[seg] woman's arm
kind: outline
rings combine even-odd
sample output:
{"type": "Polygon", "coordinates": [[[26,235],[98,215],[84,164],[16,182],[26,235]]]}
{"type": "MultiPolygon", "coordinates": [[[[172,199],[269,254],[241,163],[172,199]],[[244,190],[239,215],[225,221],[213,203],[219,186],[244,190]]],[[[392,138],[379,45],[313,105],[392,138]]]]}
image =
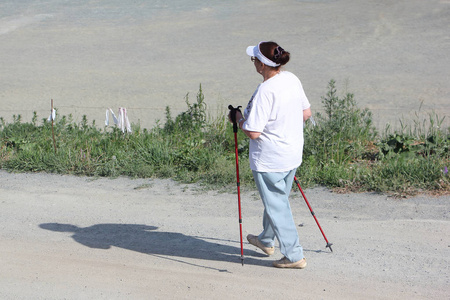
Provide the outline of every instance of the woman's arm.
{"type": "MultiPolygon", "coordinates": [[[[238,123],[238,127],[243,131],[245,135],[249,137],[250,139],[254,139],[258,138],[261,134],[261,132],[249,131],[242,129],[242,126],[245,121],[241,113],[242,112],[236,111],[236,122],[238,123]]],[[[229,115],[229,119],[231,123],[231,119],[229,115]]]]}
{"type": "Polygon", "coordinates": [[[245,119],[243,119],[242,114],[239,112],[238,111],[236,115],[238,122],[238,126],[244,133],[247,136],[251,139],[255,139],[259,137],[261,134],[261,132],[249,131],[242,129],[242,126],[245,121],[245,119]]]}

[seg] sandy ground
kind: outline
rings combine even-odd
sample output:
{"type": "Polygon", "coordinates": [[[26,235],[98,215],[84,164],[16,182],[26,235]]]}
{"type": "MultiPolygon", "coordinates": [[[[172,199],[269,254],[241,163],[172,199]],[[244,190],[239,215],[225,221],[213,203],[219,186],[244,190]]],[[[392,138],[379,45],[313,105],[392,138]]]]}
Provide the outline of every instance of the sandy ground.
{"type": "Polygon", "coordinates": [[[329,80],[335,78],[340,95],[347,91],[354,93],[359,106],[370,108],[374,115],[374,123],[382,129],[386,123],[397,124],[400,118],[412,118],[419,109],[424,112],[434,110],[450,119],[450,38],[450,0],[402,0],[390,1],[368,0],[298,0],[198,1],[194,0],[110,1],[11,0],[0,2],[0,116],[10,121],[13,114],[21,114],[26,121],[30,121],[34,110],[40,119],[49,117],[51,98],[62,115],[72,114],[77,122],[84,114],[101,126],[104,122],[106,109],[110,107],[117,112],[119,107],[126,107],[131,122],[140,124],[144,127],[153,127],[157,119],[164,121],[164,108],[169,105],[174,115],[186,110],[184,98],[188,92],[192,103],[201,83],[209,111],[213,114],[225,113],[229,104],[245,106],[261,78],[256,72],[245,52],[246,47],[262,40],[275,40],[293,55],[286,68],[299,76],[315,112],[322,110],[321,97],[325,95],[329,80]]]}
{"type": "MultiPolygon", "coordinates": [[[[333,243],[332,252],[325,248],[326,243],[299,192],[292,193],[292,208],[308,262],[305,270],[282,270],[271,267],[271,262],[281,257],[278,247],[274,257],[267,257],[245,241],[244,245],[245,265],[241,265],[236,193],[220,193],[202,190],[199,186],[178,184],[169,180],[141,179],[102,179],[42,174],[11,174],[0,170],[0,299],[7,299],[306,299],[448,299],[450,295],[449,284],[450,246],[449,197],[420,196],[401,200],[374,194],[336,194],[321,188],[304,190],[329,241],[333,243]]],[[[242,191],[243,232],[245,237],[248,233],[258,233],[261,228],[262,205],[254,191],[242,191]]]]}
{"type": "MultiPolygon", "coordinates": [[[[228,104],[245,105],[260,79],[244,51],[248,45],[270,39],[277,41],[293,55],[286,68],[300,77],[314,110],[319,112],[329,79],[337,80],[339,89],[354,92],[359,105],[373,110],[375,124],[382,127],[388,122],[394,123],[402,116],[413,116],[423,101],[422,110],[436,110],[449,120],[450,78],[450,0],[357,1],[353,0],[209,1],[205,4],[195,0],[115,1],[44,1],[0,1],[0,117],[10,120],[19,113],[28,122],[35,110],[40,118],[48,118],[51,98],[61,114],[73,114],[76,121],[84,115],[102,125],[106,108],[127,107],[130,121],[151,128],[157,119],[164,119],[164,107],[169,104],[174,115],[185,109],[184,97],[189,91],[192,103],[201,82],[210,112],[223,113],[228,104]]],[[[299,192],[293,195],[292,206],[309,265],[306,270],[277,270],[270,263],[281,256],[278,250],[273,258],[266,257],[254,247],[245,242],[245,266],[241,266],[236,194],[205,191],[196,186],[181,185],[168,180],[95,179],[41,174],[10,174],[0,170],[0,299],[405,299],[450,299],[449,278],[449,196],[437,198],[423,196],[400,200],[372,194],[335,194],[323,189],[306,190],[307,195],[328,238],[334,245],[331,254],[299,192]]],[[[260,232],[262,205],[254,191],[242,191],[244,234],[260,232]]]]}

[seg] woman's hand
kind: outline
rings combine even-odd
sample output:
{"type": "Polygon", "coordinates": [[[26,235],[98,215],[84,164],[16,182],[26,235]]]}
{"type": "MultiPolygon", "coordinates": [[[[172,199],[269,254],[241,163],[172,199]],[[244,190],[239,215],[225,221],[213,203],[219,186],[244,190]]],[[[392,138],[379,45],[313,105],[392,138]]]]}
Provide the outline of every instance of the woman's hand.
{"type": "Polygon", "coordinates": [[[304,110],[303,111],[303,120],[305,123],[307,119],[308,120],[312,115],[311,109],[309,108],[304,110]]]}
{"type": "Polygon", "coordinates": [[[230,123],[233,123],[231,116],[231,113],[234,111],[235,111],[236,121],[237,123],[242,117],[243,119],[243,116],[241,112],[239,110],[230,110],[229,115],[228,113],[228,118],[230,123]]]}

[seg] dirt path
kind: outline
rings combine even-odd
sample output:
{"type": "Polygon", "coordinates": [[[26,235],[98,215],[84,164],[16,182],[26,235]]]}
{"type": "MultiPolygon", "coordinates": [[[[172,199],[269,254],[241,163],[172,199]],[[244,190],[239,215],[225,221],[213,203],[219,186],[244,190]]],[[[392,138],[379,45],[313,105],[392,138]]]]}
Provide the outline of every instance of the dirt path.
{"type": "MultiPolygon", "coordinates": [[[[271,262],[281,256],[278,250],[273,258],[265,257],[252,246],[245,242],[245,267],[240,265],[239,229],[235,194],[204,191],[196,185],[183,185],[167,180],[96,179],[43,174],[10,174],[0,170],[0,299],[254,299],[271,298],[296,299],[449,299],[449,268],[450,246],[449,197],[432,198],[423,196],[400,200],[372,194],[335,194],[320,188],[305,191],[328,238],[333,244],[333,254],[325,249],[325,243],[299,192],[293,194],[292,205],[300,236],[309,264],[305,270],[281,270],[271,267],[271,262]]],[[[259,232],[263,206],[253,191],[242,191],[244,235],[259,232]]]]}

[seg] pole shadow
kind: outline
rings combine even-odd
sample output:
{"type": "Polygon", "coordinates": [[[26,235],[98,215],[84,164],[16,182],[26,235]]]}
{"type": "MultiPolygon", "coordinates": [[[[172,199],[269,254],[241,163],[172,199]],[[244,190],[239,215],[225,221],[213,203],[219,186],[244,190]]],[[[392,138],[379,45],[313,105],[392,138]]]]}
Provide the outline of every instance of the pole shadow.
{"type": "MultiPolygon", "coordinates": [[[[219,239],[195,237],[175,232],[165,232],[157,231],[158,227],[139,224],[98,224],[87,227],[80,227],[71,224],[49,223],[43,223],[38,226],[43,229],[58,232],[69,232],[73,233],[72,238],[77,242],[87,247],[99,249],[108,249],[112,247],[117,247],[183,263],[216,270],[223,272],[227,271],[199,265],[182,260],[182,258],[190,258],[194,259],[222,261],[241,264],[240,253],[241,255],[240,243],[238,242],[239,247],[224,244],[219,239]],[[213,242],[205,241],[208,239],[215,241],[213,242]]],[[[244,249],[244,264],[267,266],[271,264],[266,260],[256,259],[252,257],[266,258],[267,256],[261,253],[251,250],[244,249]]]]}

